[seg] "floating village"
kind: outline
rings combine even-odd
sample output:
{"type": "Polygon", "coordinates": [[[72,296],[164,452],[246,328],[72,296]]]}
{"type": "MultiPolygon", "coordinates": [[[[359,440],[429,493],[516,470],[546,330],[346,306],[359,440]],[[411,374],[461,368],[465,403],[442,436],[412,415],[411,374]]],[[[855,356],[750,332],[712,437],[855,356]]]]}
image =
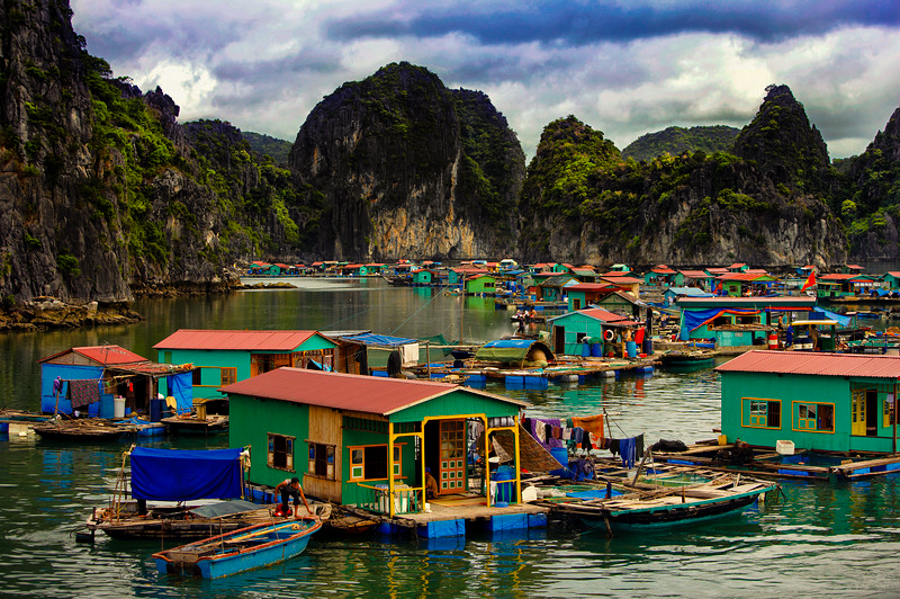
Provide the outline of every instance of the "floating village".
{"type": "Polygon", "coordinates": [[[85,515],[78,541],[93,542],[99,532],[115,539],[165,539],[167,546],[151,556],[160,574],[217,578],[277,563],[302,553],[315,534],[434,538],[463,537],[475,530],[504,531],[565,526],[612,538],[739,514],[790,479],[832,484],[900,471],[896,406],[900,374],[900,291],[900,272],[869,274],[854,264],[826,273],[810,265],[775,274],[738,263],[722,268],[679,270],[661,264],[640,274],[620,263],[601,273],[590,266],[548,263],[525,266],[506,260],[466,262],[450,267],[434,262],[383,264],[314,263],[308,266],[255,262],[243,270],[244,289],[263,290],[289,285],[292,277],[378,277],[391,286],[436,287],[441,294],[489,296],[509,317],[511,334],[481,343],[396,337],[380,331],[178,329],[155,341],[150,359],[118,345],[73,347],[42,358],[40,412],[0,411],[0,442],[36,434],[41,441],[72,444],[123,443],[122,465],[108,499],[85,515]],[[556,419],[527,418],[528,403],[484,389],[489,381],[513,389],[539,389],[660,370],[714,367],[721,380],[721,425],[701,441],[618,435],[606,410],[556,419]],[[229,449],[188,450],[141,446],[141,438],[167,439],[185,435],[223,435],[229,449]]]}

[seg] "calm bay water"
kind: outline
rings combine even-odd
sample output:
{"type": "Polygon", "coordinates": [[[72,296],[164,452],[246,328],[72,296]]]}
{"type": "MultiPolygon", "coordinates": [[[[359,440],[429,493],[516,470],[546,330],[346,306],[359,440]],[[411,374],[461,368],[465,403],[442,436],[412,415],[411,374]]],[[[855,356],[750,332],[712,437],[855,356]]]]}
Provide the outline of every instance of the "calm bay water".
{"type": "MultiPolygon", "coordinates": [[[[187,580],[158,576],[148,555],[171,543],[114,541],[100,535],[94,545],[75,543],[74,535],[93,507],[103,505],[113,487],[125,444],[75,447],[14,436],[0,445],[0,596],[90,597],[566,597],[570,596],[811,597],[839,593],[843,596],[900,596],[897,555],[900,550],[900,479],[895,475],[855,484],[783,483],[784,497],[773,497],[742,515],[706,525],[638,536],[609,538],[591,531],[550,529],[500,535],[474,532],[464,540],[400,541],[374,537],[352,540],[315,538],[303,556],[279,566],[215,581],[187,580]]],[[[371,330],[401,336],[458,338],[461,319],[465,341],[485,341],[512,330],[506,312],[494,311],[492,300],[435,295],[429,290],[388,288],[381,281],[303,281],[303,290],[241,292],[232,296],[144,301],[135,306],[148,320],[136,325],[78,331],[0,336],[0,405],[29,409],[38,408],[39,358],[74,346],[114,342],[153,359],[152,345],[179,328],[371,330]]],[[[492,385],[487,389],[531,402],[527,415],[550,417],[593,414],[605,409],[611,420],[611,434],[645,434],[649,442],[662,438],[692,441],[711,438],[719,422],[719,380],[711,369],[688,373],[657,372],[654,376],[602,380],[572,388],[551,385],[547,392],[511,391],[492,385]]],[[[178,441],[177,447],[225,447],[226,436],[210,440],[178,441]]]]}

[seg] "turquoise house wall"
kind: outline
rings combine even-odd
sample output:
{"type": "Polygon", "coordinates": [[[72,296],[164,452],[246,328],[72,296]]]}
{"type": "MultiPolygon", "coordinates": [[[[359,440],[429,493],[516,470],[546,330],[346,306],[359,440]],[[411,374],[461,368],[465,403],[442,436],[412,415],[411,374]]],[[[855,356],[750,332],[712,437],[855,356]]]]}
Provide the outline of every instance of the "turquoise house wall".
{"type": "Polygon", "coordinates": [[[261,399],[241,395],[231,394],[229,398],[229,447],[242,447],[251,446],[251,467],[249,477],[252,483],[274,486],[286,478],[296,476],[302,480],[308,466],[308,449],[306,441],[309,436],[309,406],[289,402],[261,399]],[[267,462],[269,433],[295,437],[293,459],[294,471],[290,472],[269,467],[267,462]]]}
{"type": "MultiPolygon", "coordinates": [[[[190,363],[197,367],[201,367],[201,386],[193,385],[194,398],[197,399],[222,396],[217,390],[221,387],[221,374],[218,367],[233,367],[237,369],[237,381],[243,380],[250,377],[250,353],[241,351],[205,350],[159,349],[158,354],[158,360],[163,363],[167,358],[166,354],[171,354],[171,364],[179,364],[190,363]]],[[[161,388],[167,386],[161,382],[161,388]]]]}
{"type": "Polygon", "coordinates": [[[893,425],[885,427],[881,411],[887,394],[880,391],[877,406],[879,410],[877,436],[852,436],[851,431],[852,422],[851,405],[851,385],[869,384],[873,387],[878,385],[878,381],[829,376],[789,375],[781,376],[763,373],[736,373],[722,372],[721,377],[722,386],[721,423],[723,432],[731,443],[738,438],[751,444],[771,447],[775,446],[777,440],[789,440],[794,442],[796,448],[836,451],[869,451],[892,452],[893,425]],[[777,429],[753,428],[742,423],[741,400],[748,397],[770,400],[781,400],[781,427],[777,429]],[[834,403],[834,432],[810,432],[795,430],[798,410],[796,402],[823,403],[834,403]]]}
{"type": "Polygon", "coordinates": [[[565,334],[564,341],[564,353],[567,355],[581,355],[583,343],[576,341],[579,332],[598,340],[602,339],[602,323],[595,319],[577,313],[573,313],[554,320],[553,327],[559,326],[564,327],[565,334]]]}
{"type": "Polygon", "coordinates": [[[519,406],[460,389],[390,415],[390,421],[395,423],[406,422],[421,422],[427,417],[452,417],[457,415],[478,414],[485,414],[488,418],[513,416],[519,414],[519,406]]]}

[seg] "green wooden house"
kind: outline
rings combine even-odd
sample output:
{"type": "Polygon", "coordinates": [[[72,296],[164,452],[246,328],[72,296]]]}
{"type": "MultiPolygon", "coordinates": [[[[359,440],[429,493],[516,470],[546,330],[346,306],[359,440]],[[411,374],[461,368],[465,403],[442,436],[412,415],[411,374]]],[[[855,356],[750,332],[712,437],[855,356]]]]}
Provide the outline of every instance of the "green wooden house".
{"type": "Polygon", "coordinates": [[[193,365],[193,397],[197,399],[222,397],[218,389],[225,385],[253,377],[284,366],[307,368],[332,369],[337,363],[335,356],[337,344],[315,331],[289,331],[277,330],[255,331],[203,330],[181,329],[154,345],[160,362],[167,364],[182,364],[189,363],[193,365]]]}
{"type": "Polygon", "coordinates": [[[900,357],[826,353],[754,350],[743,354],[716,368],[721,377],[721,428],[729,443],[738,439],[756,446],[775,447],[778,440],[791,441],[797,449],[845,452],[857,451],[895,453],[897,449],[897,434],[895,402],[900,384],[900,357]]]}
{"type": "Polygon", "coordinates": [[[684,275],[665,265],[658,265],[644,274],[644,284],[648,286],[667,287],[684,285],[684,275]]]}
{"type": "Polygon", "coordinates": [[[412,281],[414,285],[429,286],[435,283],[437,278],[435,271],[428,269],[419,269],[411,271],[412,281]]]}
{"type": "Polygon", "coordinates": [[[817,278],[816,281],[816,287],[817,297],[824,298],[829,298],[859,296],[868,295],[872,289],[881,286],[875,278],[870,276],[848,273],[830,273],[817,278]]]}
{"type": "MultiPolygon", "coordinates": [[[[229,433],[230,447],[251,447],[250,483],[271,486],[297,475],[308,495],[343,505],[355,506],[386,514],[411,513],[423,511],[425,470],[427,466],[439,484],[439,496],[472,493],[487,497],[487,504],[492,505],[490,477],[476,479],[469,465],[470,449],[480,456],[487,456],[495,435],[513,436],[515,472],[520,472],[518,455],[520,411],[526,403],[452,384],[401,379],[371,377],[289,368],[283,368],[222,388],[229,398],[231,418],[229,433]],[[480,438],[481,446],[470,447],[468,438],[480,438]]],[[[513,501],[520,502],[520,481],[516,473],[513,501]]]]}
{"type": "Polygon", "coordinates": [[[465,279],[466,293],[474,295],[492,295],[496,293],[496,287],[497,277],[486,274],[478,274],[465,279]]]}

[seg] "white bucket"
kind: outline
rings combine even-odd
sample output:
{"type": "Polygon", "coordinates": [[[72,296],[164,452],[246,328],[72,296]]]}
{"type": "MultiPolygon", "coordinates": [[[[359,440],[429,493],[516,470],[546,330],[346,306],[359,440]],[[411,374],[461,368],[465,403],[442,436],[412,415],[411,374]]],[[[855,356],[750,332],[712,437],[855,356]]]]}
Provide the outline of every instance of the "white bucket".
{"type": "Polygon", "coordinates": [[[125,397],[114,397],[114,418],[124,418],[125,412],[125,397]]]}

